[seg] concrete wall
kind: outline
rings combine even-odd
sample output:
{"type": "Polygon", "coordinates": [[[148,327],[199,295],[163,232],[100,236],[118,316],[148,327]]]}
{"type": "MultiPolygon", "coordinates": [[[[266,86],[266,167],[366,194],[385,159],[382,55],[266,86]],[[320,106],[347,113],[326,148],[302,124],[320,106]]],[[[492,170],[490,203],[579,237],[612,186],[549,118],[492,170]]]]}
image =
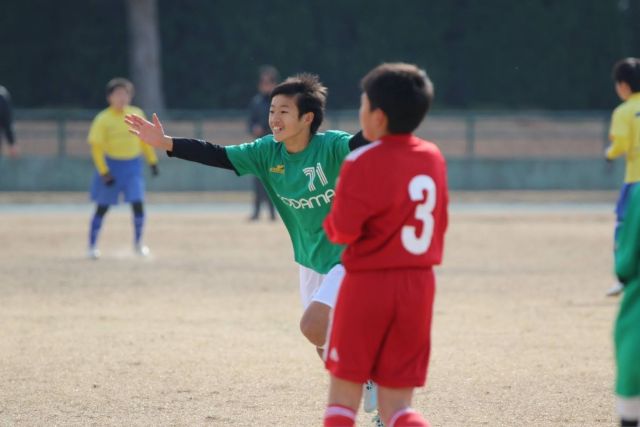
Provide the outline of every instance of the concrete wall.
{"type": "MultiPolygon", "coordinates": [[[[616,189],[620,187],[624,172],[624,161],[607,164],[601,159],[539,159],[531,158],[507,159],[449,158],[448,162],[449,168],[449,184],[452,189],[467,190],[551,189],[590,190],[616,189]]],[[[26,156],[18,159],[0,158],[0,191],[87,191],[94,171],[90,158],[63,158],[26,156]]],[[[251,189],[250,178],[236,176],[233,172],[175,159],[162,158],[160,165],[160,177],[146,180],[149,191],[238,191],[251,189]]]]}
{"type": "MultiPolygon", "coordinates": [[[[78,158],[29,157],[17,159],[0,158],[0,191],[88,191],[95,170],[91,159],[78,158]]],[[[151,191],[226,191],[249,190],[251,186],[251,180],[247,177],[237,177],[233,171],[225,170],[189,162],[178,160],[161,159],[159,167],[160,173],[158,177],[152,179],[147,169],[147,189],[151,191]]]]}
{"type": "Polygon", "coordinates": [[[519,189],[542,190],[552,189],[563,190],[594,190],[617,189],[621,186],[624,174],[624,161],[606,163],[602,158],[592,159],[549,159],[545,158],[491,159],[466,159],[459,158],[448,160],[448,170],[451,189],[468,190],[510,190],[519,189]]]}

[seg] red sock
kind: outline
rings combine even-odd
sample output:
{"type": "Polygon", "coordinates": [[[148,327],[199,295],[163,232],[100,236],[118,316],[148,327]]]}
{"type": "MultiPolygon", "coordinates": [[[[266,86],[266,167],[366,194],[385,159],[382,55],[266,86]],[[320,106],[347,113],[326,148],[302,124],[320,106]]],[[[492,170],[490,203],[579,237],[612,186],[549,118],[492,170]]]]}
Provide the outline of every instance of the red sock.
{"type": "Polygon", "coordinates": [[[324,419],[323,427],[355,427],[355,422],[356,414],[352,409],[345,406],[333,404],[328,406],[325,412],[324,419]]]}
{"type": "Polygon", "coordinates": [[[407,408],[397,412],[393,415],[391,419],[388,427],[430,427],[430,424],[417,412],[409,408],[407,408]]]}

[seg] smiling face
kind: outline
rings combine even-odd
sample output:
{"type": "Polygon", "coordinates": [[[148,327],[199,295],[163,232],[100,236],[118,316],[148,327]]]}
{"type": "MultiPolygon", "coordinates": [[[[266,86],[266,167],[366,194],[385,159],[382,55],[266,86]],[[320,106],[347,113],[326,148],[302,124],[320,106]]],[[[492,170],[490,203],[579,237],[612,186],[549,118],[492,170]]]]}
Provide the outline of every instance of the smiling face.
{"type": "Polygon", "coordinates": [[[269,115],[269,124],[273,133],[275,140],[279,142],[296,139],[298,137],[310,134],[310,126],[313,119],[313,113],[306,113],[299,117],[299,110],[296,103],[295,98],[283,95],[277,95],[272,98],[269,115]]]}

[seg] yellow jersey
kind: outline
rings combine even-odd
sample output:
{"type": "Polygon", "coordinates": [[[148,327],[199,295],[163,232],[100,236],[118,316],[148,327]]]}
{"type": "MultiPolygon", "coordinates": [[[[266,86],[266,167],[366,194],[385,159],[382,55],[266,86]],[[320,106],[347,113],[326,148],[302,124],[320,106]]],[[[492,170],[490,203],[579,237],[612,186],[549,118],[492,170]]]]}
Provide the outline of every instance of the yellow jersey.
{"type": "Polygon", "coordinates": [[[154,150],[151,146],[145,144],[136,136],[130,133],[124,119],[126,114],[136,114],[144,118],[144,114],[142,110],[133,106],[126,106],[123,111],[118,111],[111,107],[109,107],[99,113],[94,119],[91,125],[88,137],[88,142],[91,146],[92,156],[94,163],[99,174],[103,175],[108,172],[108,167],[105,160],[105,156],[119,160],[127,160],[135,158],[143,154],[147,162],[151,165],[157,164],[158,160],[154,150]]]}
{"type": "Polygon", "coordinates": [[[613,159],[623,155],[626,157],[626,167],[624,183],[640,182],[640,93],[633,93],[628,99],[617,107],[613,112],[609,136],[611,143],[606,152],[607,159],[613,159]]]}

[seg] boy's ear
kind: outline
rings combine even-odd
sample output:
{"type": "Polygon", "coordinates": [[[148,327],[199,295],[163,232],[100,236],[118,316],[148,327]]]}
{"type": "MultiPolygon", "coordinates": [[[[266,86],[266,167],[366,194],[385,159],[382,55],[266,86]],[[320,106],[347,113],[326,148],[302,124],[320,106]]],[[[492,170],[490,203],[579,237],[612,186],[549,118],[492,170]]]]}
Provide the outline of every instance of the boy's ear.
{"type": "Polygon", "coordinates": [[[616,82],[616,91],[618,95],[622,100],[626,100],[632,93],[632,91],[628,83],[627,83],[623,81],[618,81],[620,82],[616,82]]]}
{"type": "Polygon", "coordinates": [[[309,124],[310,125],[313,121],[314,117],[314,113],[312,112],[308,112],[303,115],[303,120],[305,124],[309,124]]]}
{"type": "Polygon", "coordinates": [[[386,131],[388,127],[388,118],[386,114],[382,109],[378,108],[377,109],[373,111],[373,113],[377,127],[381,130],[385,130],[386,131]]]}

